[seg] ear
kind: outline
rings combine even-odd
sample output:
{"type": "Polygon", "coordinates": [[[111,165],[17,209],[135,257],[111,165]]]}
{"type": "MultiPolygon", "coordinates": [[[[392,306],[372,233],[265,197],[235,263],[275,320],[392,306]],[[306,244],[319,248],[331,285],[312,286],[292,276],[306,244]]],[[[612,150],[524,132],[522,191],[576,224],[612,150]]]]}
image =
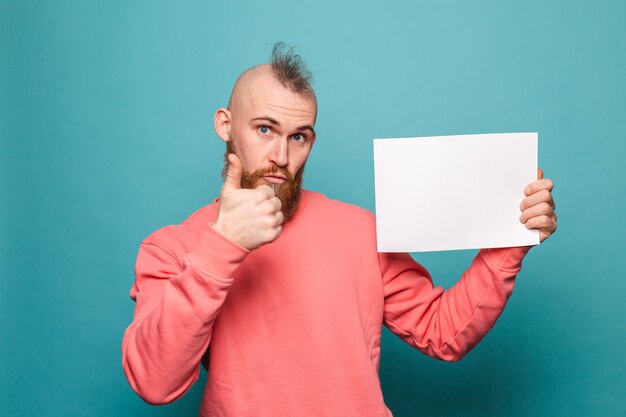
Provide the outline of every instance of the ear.
{"type": "Polygon", "coordinates": [[[224,142],[230,142],[230,132],[232,121],[232,114],[228,109],[224,108],[219,108],[216,112],[214,116],[214,127],[217,134],[224,142]]]}

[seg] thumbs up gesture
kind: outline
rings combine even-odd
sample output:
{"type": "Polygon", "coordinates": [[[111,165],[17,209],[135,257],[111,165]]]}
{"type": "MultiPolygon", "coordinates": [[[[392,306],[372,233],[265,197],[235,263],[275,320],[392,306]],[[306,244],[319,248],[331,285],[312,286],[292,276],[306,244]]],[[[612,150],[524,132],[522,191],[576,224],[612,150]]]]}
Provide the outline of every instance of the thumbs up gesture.
{"type": "Polygon", "coordinates": [[[231,152],[228,156],[229,165],[227,175],[221,193],[217,220],[213,228],[228,239],[249,250],[255,249],[264,244],[274,241],[280,234],[284,218],[281,209],[281,202],[270,186],[263,185],[255,189],[241,189],[241,180],[243,168],[240,159],[231,152]]]}

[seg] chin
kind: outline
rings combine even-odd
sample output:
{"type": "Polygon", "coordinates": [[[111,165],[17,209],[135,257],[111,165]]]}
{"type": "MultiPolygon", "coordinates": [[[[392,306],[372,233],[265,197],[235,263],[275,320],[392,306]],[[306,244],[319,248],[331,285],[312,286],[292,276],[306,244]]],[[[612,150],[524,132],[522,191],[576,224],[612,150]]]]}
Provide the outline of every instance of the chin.
{"type": "Polygon", "coordinates": [[[257,188],[262,185],[271,185],[273,184],[263,178],[259,178],[256,182],[255,184],[255,188],[257,188]]]}

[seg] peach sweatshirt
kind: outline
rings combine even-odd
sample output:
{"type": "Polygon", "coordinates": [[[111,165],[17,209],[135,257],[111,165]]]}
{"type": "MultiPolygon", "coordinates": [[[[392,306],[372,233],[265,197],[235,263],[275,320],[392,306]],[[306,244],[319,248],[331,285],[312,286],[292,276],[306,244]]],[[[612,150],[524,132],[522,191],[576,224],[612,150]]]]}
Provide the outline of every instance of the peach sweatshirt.
{"type": "Polygon", "coordinates": [[[392,415],[384,402],[378,375],[381,333],[383,324],[407,343],[426,354],[442,360],[456,361],[472,349],[494,325],[513,289],[515,276],[529,247],[480,250],[457,284],[447,290],[433,286],[429,273],[405,253],[376,253],[375,216],[363,209],[327,198],[319,193],[304,191],[298,210],[276,241],[249,252],[220,235],[210,225],[217,217],[217,201],[195,212],[183,224],[164,227],[146,238],[140,246],[135,271],[137,277],[129,294],[136,303],[134,318],[124,335],[122,347],[124,371],[132,388],[149,404],[170,403],[183,395],[198,378],[201,362],[209,372],[200,409],[201,417],[290,416],[333,416],[383,417],[392,415]]]}

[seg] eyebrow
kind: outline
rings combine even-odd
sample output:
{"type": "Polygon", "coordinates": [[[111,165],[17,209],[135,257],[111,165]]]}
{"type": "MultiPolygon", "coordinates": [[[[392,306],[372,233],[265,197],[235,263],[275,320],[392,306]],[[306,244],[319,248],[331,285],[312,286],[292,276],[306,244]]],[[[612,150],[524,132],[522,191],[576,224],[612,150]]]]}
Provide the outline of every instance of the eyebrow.
{"type": "MultiPolygon", "coordinates": [[[[252,121],[266,121],[270,123],[279,127],[281,126],[279,122],[275,119],[270,117],[262,116],[264,117],[258,117],[251,120],[252,121]]],[[[312,132],[315,136],[315,131],[313,127],[310,125],[304,125],[297,128],[295,129],[299,131],[306,130],[308,130],[312,132]]]]}

